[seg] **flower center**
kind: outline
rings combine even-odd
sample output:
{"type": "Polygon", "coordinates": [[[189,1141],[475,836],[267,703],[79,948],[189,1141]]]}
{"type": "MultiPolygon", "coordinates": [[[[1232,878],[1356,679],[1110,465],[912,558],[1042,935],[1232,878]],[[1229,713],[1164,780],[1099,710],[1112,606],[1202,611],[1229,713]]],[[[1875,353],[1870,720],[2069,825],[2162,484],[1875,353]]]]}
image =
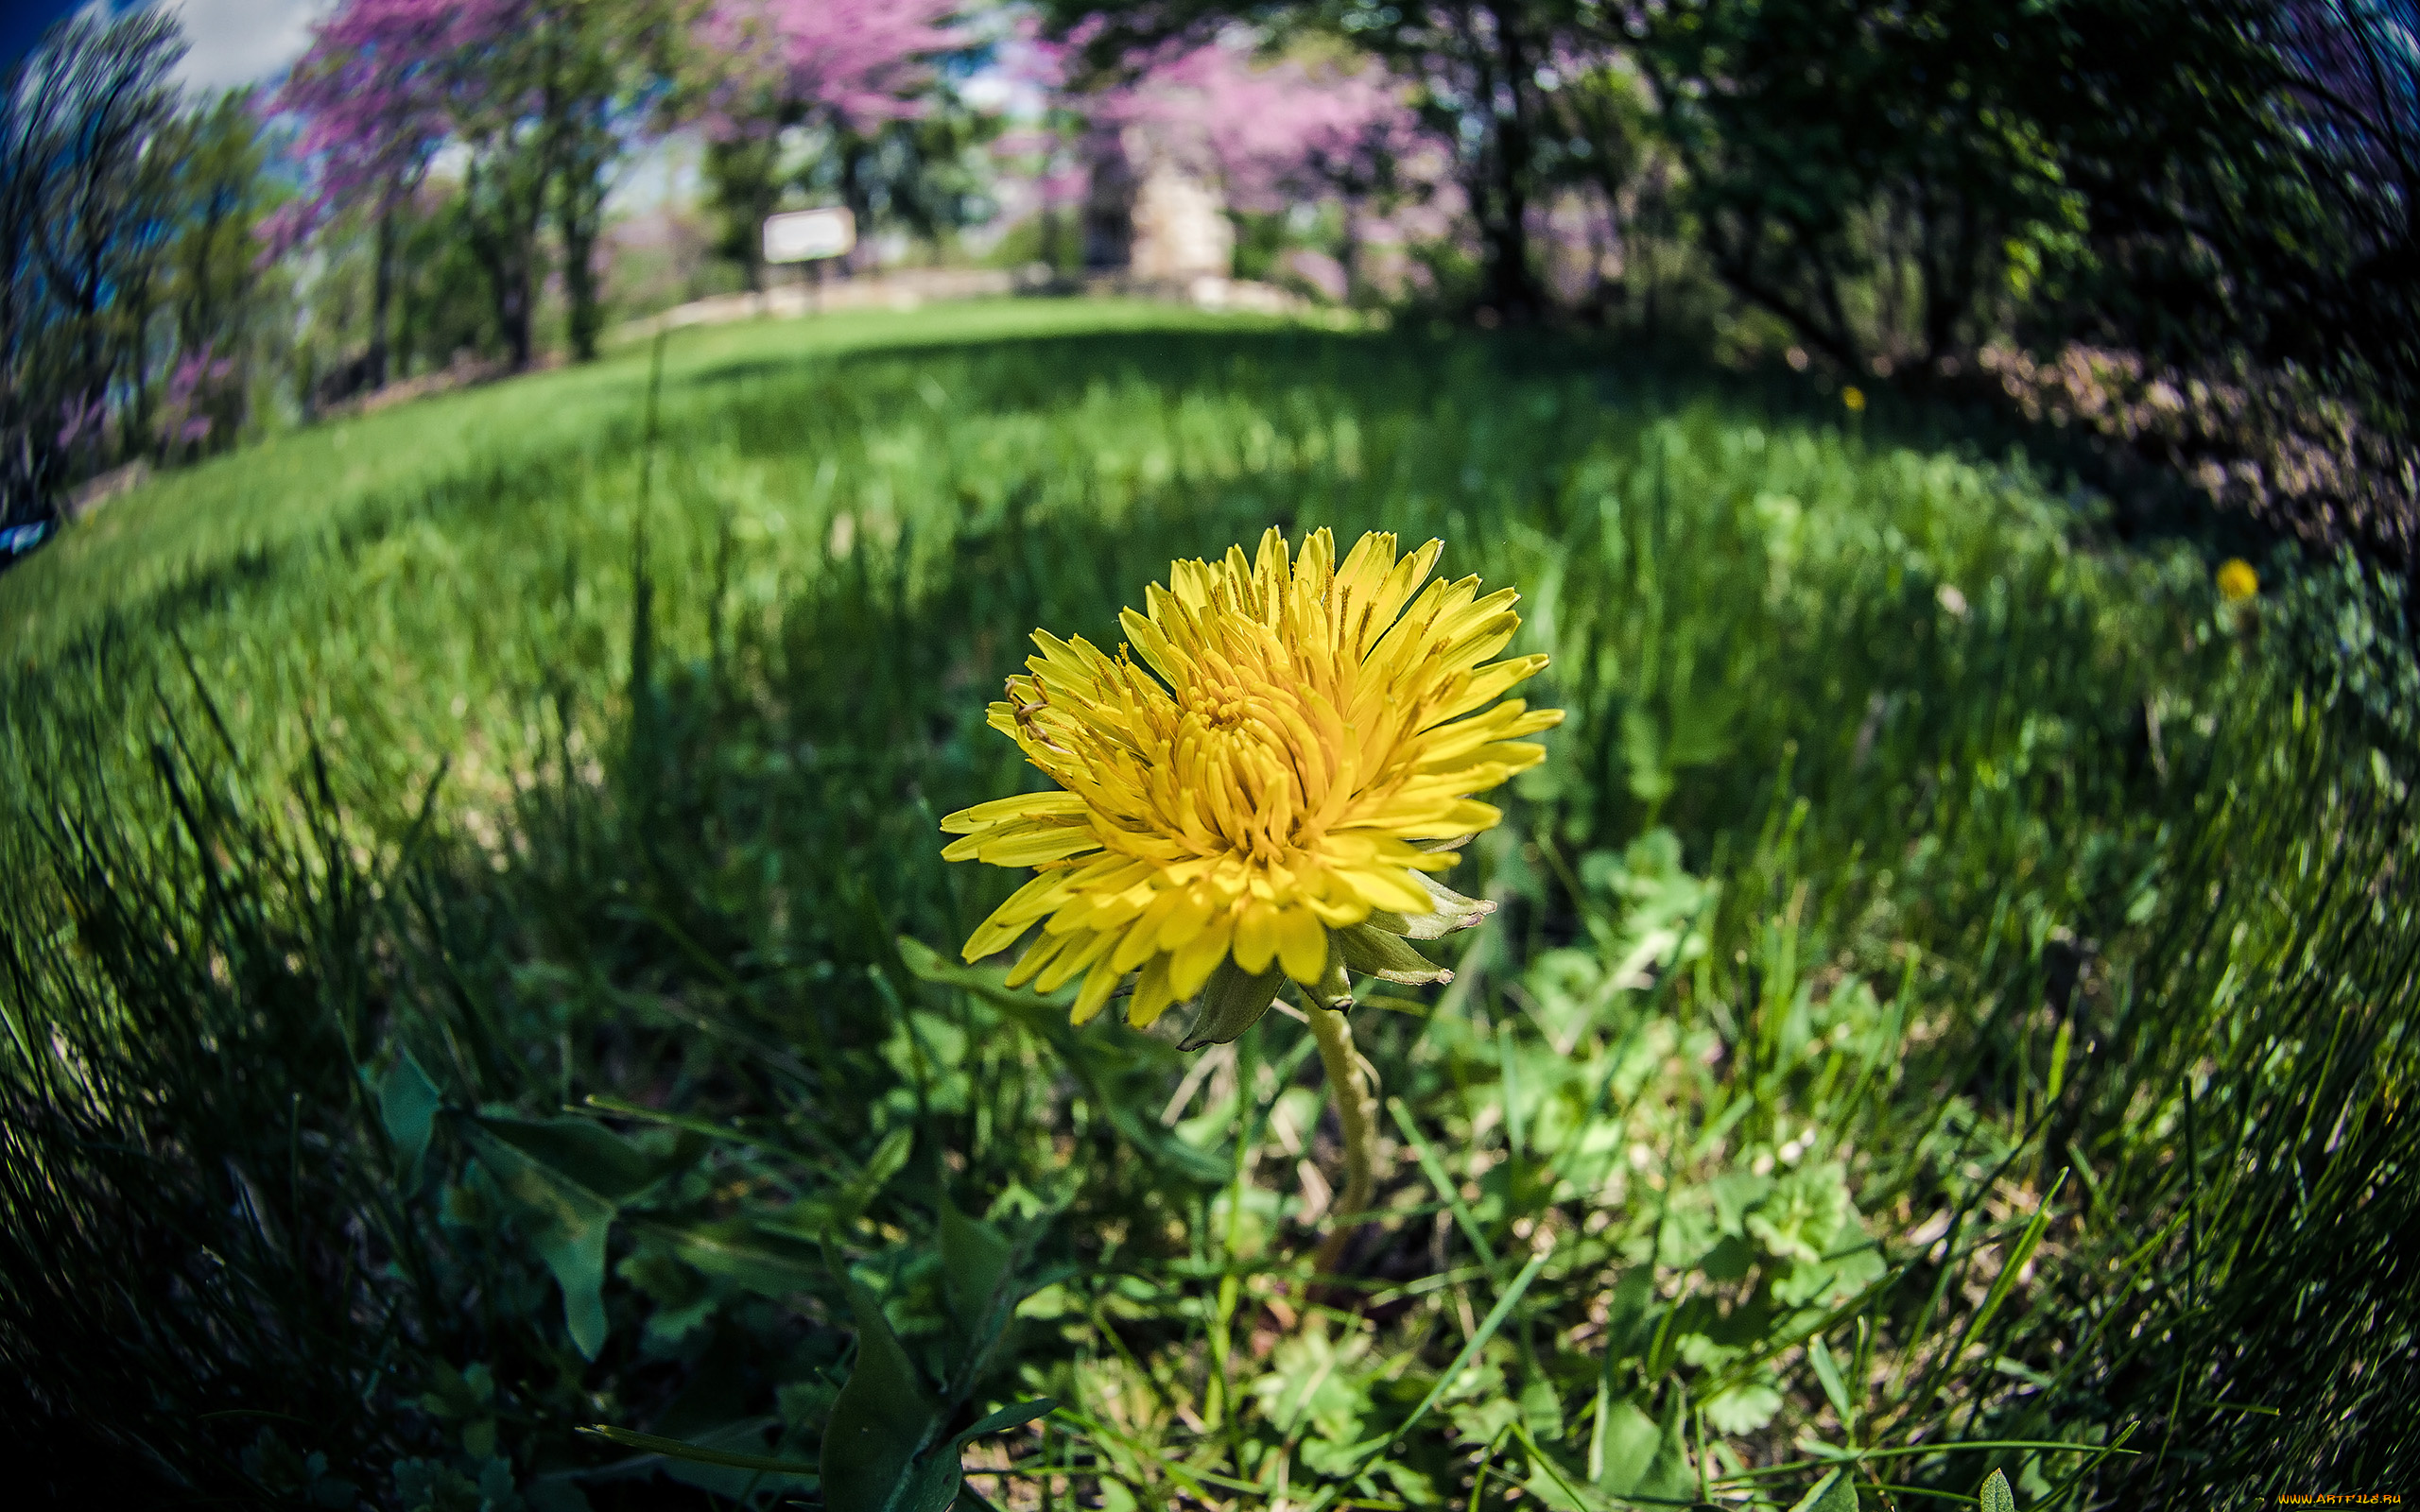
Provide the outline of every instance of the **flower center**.
{"type": "Polygon", "coordinates": [[[1251,711],[1250,699],[1242,688],[1233,683],[1198,684],[1186,691],[1187,711],[1198,716],[1212,729],[1222,730],[1232,730],[1244,723],[1251,711]]]}

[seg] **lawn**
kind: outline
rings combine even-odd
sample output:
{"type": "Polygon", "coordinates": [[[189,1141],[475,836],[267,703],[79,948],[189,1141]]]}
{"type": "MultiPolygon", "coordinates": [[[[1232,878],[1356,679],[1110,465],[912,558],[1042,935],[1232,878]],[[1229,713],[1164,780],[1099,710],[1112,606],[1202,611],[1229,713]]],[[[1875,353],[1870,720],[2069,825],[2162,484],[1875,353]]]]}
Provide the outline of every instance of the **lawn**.
{"type": "Polygon", "coordinates": [[[2025,1508],[2401,1487],[2414,1470],[2415,983],[2408,761],[2370,700],[2296,649],[2358,608],[2281,552],[2258,599],[2222,604],[2194,539],[2118,541],[2090,492],[1933,412],[1558,337],[1324,331],[1127,306],[1039,301],[676,334],[651,405],[647,350],[308,431],[150,484],[0,582],[12,789],[1,812],[1,1348],[43,1487],[167,1485],[180,1499],[544,1509],[856,1500],[869,1455],[972,1490],[1000,1506],[1907,1506],[1979,1498],[1996,1470],[2025,1508]],[[1104,644],[1173,558],[1214,557],[1268,527],[1444,540],[1443,571],[1522,591],[1520,651],[1555,658],[1529,696],[1570,715],[1449,882],[1500,911],[1440,948],[1452,986],[1365,992],[1353,1021],[1387,1099],[1376,1217],[1314,1279],[1339,1153],[1307,1033],[1285,1015],[1199,1056],[1107,1016],[1085,1028],[957,949],[1017,877],[941,861],[938,816],[1033,783],[983,713],[1038,627],[1104,644]],[[953,1444],[988,1413],[1046,1399],[1049,1415],[953,1444]]]}

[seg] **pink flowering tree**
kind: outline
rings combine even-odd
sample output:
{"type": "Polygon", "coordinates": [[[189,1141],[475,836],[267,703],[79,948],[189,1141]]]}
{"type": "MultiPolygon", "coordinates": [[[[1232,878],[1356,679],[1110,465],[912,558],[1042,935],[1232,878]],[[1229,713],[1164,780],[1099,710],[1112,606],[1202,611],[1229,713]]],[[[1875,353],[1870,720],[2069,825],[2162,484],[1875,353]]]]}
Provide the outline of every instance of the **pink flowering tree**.
{"type": "Polygon", "coordinates": [[[434,155],[454,131],[462,93],[470,87],[470,65],[501,19],[497,6],[446,0],[348,0],[315,25],[311,45],[267,106],[269,112],[291,115],[302,123],[296,148],[308,169],[308,189],[264,226],[264,260],[283,255],[344,211],[360,210],[375,226],[372,328],[367,377],[372,386],[385,383],[398,214],[415,193],[434,155]]]}
{"type": "Polygon", "coordinates": [[[1042,121],[1005,131],[992,143],[991,154],[1000,185],[1000,215],[1011,222],[1034,216],[1039,233],[1035,253],[1040,263],[1055,271],[1065,267],[1075,248],[1068,234],[1068,222],[1085,201],[1089,177],[1077,147],[1081,122],[1063,110],[1056,110],[1042,121]]]}
{"type": "MultiPolygon", "coordinates": [[[[1191,45],[1163,45],[1134,59],[1123,73],[1069,94],[1069,106],[1103,132],[1138,131],[1151,150],[1219,183],[1232,211],[1268,215],[1323,200],[1340,203],[1343,225],[1341,282],[1349,288],[1362,284],[1361,252],[1373,231],[1392,240],[1384,221],[1396,210],[1430,198],[1424,170],[1443,160],[1399,83],[1374,62],[1305,61],[1296,57],[1259,58],[1239,34],[1191,45]]],[[[1082,77],[1075,65],[1083,38],[1037,46],[1059,60],[1061,79],[1082,77]]]]}
{"type": "Polygon", "coordinates": [[[1192,86],[1229,202],[1238,211],[1271,213],[1333,198],[1342,209],[1341,293],[1363,284],[1362,251],[1372,227],[1405,203],[1428,197],[1419,170],[1437,159],[1400,85],[1374,64],[1354,69],[1309,66],[1289,58],[1256,66],[1240,48],[1218,43],[1190,54],[1198,81],[1192,86]]]}
{"type": "Polygon", "coordinates": [[[762,287],[763,266],[755,230],[778,206],[790,179],[783,163],[782,134],[793,128],[809,127],[832,138],[865,132],[921,115],[939,80],[933,60],[967,47],[971,38],[957,22],[960,0],[715,0],[696,24],[697,51],[717,62],[704,113],[709,141],[706,167],[727,224],[721,249],[743,264],[752,289],[762,287]]]}
{"type": "Polygon", "coordinates": [[[1028,12],[1012,15],[1010,29],[993,47],[989,68],[995,89],[1016,124],[1001,131],[989,146],[1001,216],[1008,221],[1035,220],[1038,261],[1053,270],[1063,269],[1080,255],[1081,238],[1069,232],[1088,195],[1090,174],[1080,147],[1087,125],[1066,86],[1066,47],[1039,38],[1036,19],[1028,12]]]}
{"type": "Polygon", "coordinates": [[[595,256],[615,164],[633,142],[663,123],[683,0],[342,0],[315,28],[313,43],[271,105],[302,120],[300,149],[311,170],[311,190],[271,232],[272,255],[348,209],[371,215],[379,233],[370,381],[383,380],[397,212],[408,202],[439,148],[451,142],[467,150],[461,206],[466,236],[489,281],[497,326],[516,368],[531,358],[534,297],[544,267],[539,236],[550,217],[560,249],[574,354],[592,356],[601,317],[595,256]]]}
{"type": "Polygon", "coordinates": [[[721,110],[729,129],[760,129],[767,103],[859,125],[913,114],[931,79],[930,60],[964,45],[964,35],[953,23],[959,0],[717,0],[699,24],[705,46],[733,60],[721,110]]]}
{"type": "Polygon", "coordinates": [[[1551,62],[1577,21],[1586,13],[1619,26],[1626,8],[1579,8],[1555,0],[1494,0],[1484,5],[1315,4],[1310,0],[1152,0],[1148,4],[1103,5],[1099,0],[1038,0],[1050,34],[1067,40],[1090,68],[1132,72],[1135,60],[1159,56],[1164,49],[1199,45],[1236,26],[1341,42],[1372,58],[1403,83],[1458,189],[1461,211],[1477,234],[1484,306],[1513,321],[1536,318],[1547,307],[1531,261],[1529,220],[1540,192],[1559,77],[1551,62]]]}

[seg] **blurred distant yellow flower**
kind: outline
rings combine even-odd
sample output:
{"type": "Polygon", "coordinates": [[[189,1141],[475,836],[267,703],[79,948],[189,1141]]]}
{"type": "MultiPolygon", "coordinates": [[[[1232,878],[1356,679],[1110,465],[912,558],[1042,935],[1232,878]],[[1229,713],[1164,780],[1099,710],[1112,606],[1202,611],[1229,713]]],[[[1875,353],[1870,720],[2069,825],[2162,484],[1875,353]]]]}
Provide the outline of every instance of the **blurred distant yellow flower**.
{"type": "Polygon", "coordinates": [[[1855,413],[1862,412],[1866,406],[1866,397],[1860,388],[1855,386],[1846,386],[1842,391],[1842,401],[1846,408],[1855,413]]]}
{"type": "Polygon", "coordinates": [[[1339,565],[1329,530],[1310,534],[1297,560],[1272,527],[1251,562],[1234,546],[1220,562],[1182,561],[1120,620],[1128,642],[1115,655],[1037,630],[1039,651],[989,716],[1060,789],[1003,799],[948,816],[946,857],[1039,870],[965,944],[969,962],[1004,949],[1038,921],[1044,926],[1009,978],[1048,991],[1083,973],[1072,1018],[1095,1016],[1130,971],[1137,975],[1128,1019],[1139,1026],[1211,986],[1236,1007],[1192,1042],[1235,1038],[1291,977],[1316,1001],[1347,1005],[1345,968],[1414,983],[1445,976],[1400,942],[1475,923],[1491,910],[1430,880],[1459,859],[1452,848],[1500,820],[1500,810],[1473,799],[1545,757],[1522,738],[1559,724],[1563,712],[1495,700],[1547,665],[1543,654],[1483,664],[1508,645],[1519,622],[1511,589],[1480,597],[1477,576],[1422,587],[1443,546],[1435,540],[1400,560],[1392,534],[1366,534],[1339,565]]]}
{"type": "Polygon", "coordinates": [[[2252,598],[2259,593],[2259,581],[2256,570],[2242,558],[2229,558],[2219,567],[2216,574],[2216,584],[2222,598],[2229,603],[2238,603],[2252,598]]]}

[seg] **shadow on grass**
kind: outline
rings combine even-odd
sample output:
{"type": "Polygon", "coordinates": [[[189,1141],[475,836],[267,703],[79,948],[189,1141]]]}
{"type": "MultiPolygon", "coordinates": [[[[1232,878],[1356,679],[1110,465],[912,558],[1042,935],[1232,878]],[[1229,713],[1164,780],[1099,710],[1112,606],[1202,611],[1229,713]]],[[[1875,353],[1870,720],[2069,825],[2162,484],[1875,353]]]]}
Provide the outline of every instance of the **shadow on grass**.
{"type": "MultiPolygon", "coordinates": [[[[1413,330],[1355,335],[1287,327],[1255,330],[1163,330],[970,338],[907,334],[889,346],[683,363],[666,387],[667,419],[711,420],[718,407],[775,420],[789,404],[839,398],[855,412],[922,404],[915,368],[975,361],[1013,370],[1013,382],[992,384],[1003,403],[1046,407],[1106,381],[1137,381],[1176,393],[1234,364],[1259,364],[1305,386],[1327,385],[1415,408],[1478,372],[1503,384],[1578,383],[1611,415],[1716,404],[1757,424],[1838,424],[1869,444],[1994,458],[2023,454],[2054,485],[2070,478],[2117,492],[2117,508],[2102,519],[2076,490],[2079,531],[2105,524],[2121,541],[2188,536],[2207,541],[2212,555],[2252,554],[2271,538],[2244,521],[2214,518],[2185,490],[2138,473],[2112,474],[2075,435],[2045,425],[2028,425],[1994,407],[1879,392],[1862,417],[1846,414],[1832,385],[1776,369],[1746,374],[1720,369],[1690,350],[1584,333],[1433,334],[1413,330]]],[[[413,519],[441,518],[465,502],[537,498],[562,489],[583,470],[627,462],[640,446],[642,397],[637,388],[600,403],[620,407],[561,446],[473,462],[462,474],[389,489],[331,510],[328,523],[216,547],[198,536],[162,580],[129,597],[121,581],[95,579],[52,586],[16,608],[60,625],[25,639],[11,680],[55,666],[75,677],[95,666],[89,647],[218,602],[229,589],[319,552],[353,552],[413,519]]],[[[326,501],[299,500],[298,510],[328,508],[326,501]]]]}

